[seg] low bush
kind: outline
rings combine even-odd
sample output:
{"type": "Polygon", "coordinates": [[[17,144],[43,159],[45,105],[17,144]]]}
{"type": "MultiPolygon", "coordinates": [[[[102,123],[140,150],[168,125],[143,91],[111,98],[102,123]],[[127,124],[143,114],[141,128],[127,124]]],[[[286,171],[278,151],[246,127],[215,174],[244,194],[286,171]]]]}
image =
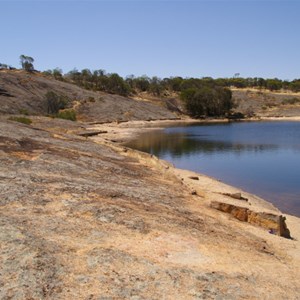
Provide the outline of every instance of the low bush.
{"type": "Polygon", "coordinates": [[[243,113],[239,112],[234,112],[236,113],[232,113],[228,114],[228,119],[233,120],[237,120],[246,118],[245,117],[245,115],[243,113]]]}
{"type": "Polygon", "coordinates": [[[294,97],[292,98],[284,99],[281,103],[284,105],[293,104],[300,103],[300,98],[294,97]]]}
{"type": "Polygon", "coordinates": [[[32,120],[28,118],[24,117],[10,117],[9,120],[18,122],[29,125],[32,123],[32,120]]]}
{"type": "Polygon", "coordinates": [[[71,109],[72,110],[64,110],[59,112],[56,116],[58,118],[74,121],[76,121],[76,113],[75,111],[71,109]]]}
{"type": "Polygon", "coordinates": [[[27,109],[20,109],[19,112],[20,114],[25,115],[29,115],[29,113],[27,109]]]}
{"type": "Polygon", "coordinates": [[[45,95],[45,99],[47,108],[47,113],[50,114],[56,114],[58,113],[60,109],[64,109],[67,108],[68,103],[69,105],[70,100],[67,96],[63,95],[59,95],[52,91],[48,91],[45,95]]]}
{"type": "Polygon", "coordinates": [[[94,97],[90,96],[88,99],[89,102],[95,102],[96,101],[94,97]]]}

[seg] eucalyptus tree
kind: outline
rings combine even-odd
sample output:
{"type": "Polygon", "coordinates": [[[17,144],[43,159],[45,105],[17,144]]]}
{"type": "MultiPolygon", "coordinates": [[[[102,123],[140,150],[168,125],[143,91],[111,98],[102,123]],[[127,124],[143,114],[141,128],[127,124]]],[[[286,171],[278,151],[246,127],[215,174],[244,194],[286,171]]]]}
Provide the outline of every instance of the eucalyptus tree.
{"type": "Polygon", "coordinates": [[[30,72],[34,71],[34,67],[33,64],[34,60],[33,58],[29,56],[21,55],[20,58],[20,63],[22,67],[23,70],[30,72]]]}

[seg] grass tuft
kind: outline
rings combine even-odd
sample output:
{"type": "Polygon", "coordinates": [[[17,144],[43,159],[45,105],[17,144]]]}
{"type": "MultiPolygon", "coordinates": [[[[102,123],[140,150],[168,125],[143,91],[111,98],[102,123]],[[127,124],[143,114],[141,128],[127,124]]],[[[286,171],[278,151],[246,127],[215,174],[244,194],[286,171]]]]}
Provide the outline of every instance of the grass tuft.
{"type": "Polygon", "coordinates": [[[73,110],[63,110],[65,111],[61,111],[55,116],[58,118],[74,121],[76,121],[76,112],[73,110]]]}
{"type": "Polygon", "coordinates": [[[32,120],[26,117],[10,117],[9,120],[18,122],[29,125],[32,123],[32,120]]]}

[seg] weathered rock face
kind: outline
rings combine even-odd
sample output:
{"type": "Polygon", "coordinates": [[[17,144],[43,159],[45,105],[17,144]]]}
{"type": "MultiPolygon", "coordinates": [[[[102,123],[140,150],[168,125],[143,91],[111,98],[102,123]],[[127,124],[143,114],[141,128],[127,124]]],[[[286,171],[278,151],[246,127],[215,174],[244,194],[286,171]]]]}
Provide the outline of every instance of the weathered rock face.
{"type": "Polygon", "coordinates": [[[262,212],[254,212],[247,208],[238,206],[232,204],[215,201],[211,201],[211,207],[220,211],[231,214],[232,216],[241,221],[245,222],[265,228],[269,230],[273,233],[286,238],[291,238],[289,230],[286,225],[285,221],[285,217],[278,215],[262,212]]]}
{"type": "Polygon", "coordinates": [[[177,119],[176,115],[167,109],[167,105],[162,101],[156,104],[149,102],[139,101],[126,97],[98,92],[89,91],[72,84],[55,80],[38,74],[31,74],[27,72],[19,71],[0,71],[0,114],[16,114],[25,111],[33,115],[38,114],[47,115],[47,104],[45,99],[45,95],[49,90],[61,95],[67,96],[72,102],[68,105],[77,111],[77,117],[82,120],[89,121],[105,122],[137,120],[177,119]],[[90,102],[89,99],[95,99],[90,102]]]}
{"type": "Polygon", "coordinates": [[[249,211],[248,214],[248,222],[268,229],[275,234],[287,238],[291,238],[289,229],[288,229],[286,224],[285,222],[286,218],[281,215],[276,215],[262,212],[260,213],[249,211]]]}
{"type": "Polygon", "coordinates": [[[235,110],[242,113],[246,116],[250,117],[254,115],[264,117],[278,117],[289,116],[291,117],[300,115],[300,105],[297,103],[293,105],[284,105],[283,103],[287,100],[293,98],[299,98],[299,93],[282,93],[267,91],[263,91],[244,89],[233,89],[233,98],[237,105],[235,110]]]}
{"type": "MultiPolygon", "coordinates": [[[[227,299],[230,294],[231,299],[295,299],[300,293],[300,287],[298,279],[299,269],[283,250],[276,247],[262,238],[245,232],[233,224],[219,218],[219,214],[203,205],[197,196],[192,197],[181,181],[168,176],[164,173],[168,166],[157,168],[156,161],[148,164],[145,156],[140,159],[122,155],[122,148],[113,149],[110,144],[97,144],[84,137],[64,133],[69,122],[52,120],[37,129],[35,124],[28,126],[12,122],[0,122],[0,299],[186,299],[227,299]]],[[[78,131],[83,129],[78,124],[78,131]]],[[[72,129],[76,130],[75,122],[72,129]]]]}
{"type": "Polygon", "coordinates": [[[246,208],[236,206],[231,204],[213,201],[211,204],[211,207],[216,209],[230,214],[236,218],[241,221],[247,222],[248,220],[248,209],[246,208]]]}

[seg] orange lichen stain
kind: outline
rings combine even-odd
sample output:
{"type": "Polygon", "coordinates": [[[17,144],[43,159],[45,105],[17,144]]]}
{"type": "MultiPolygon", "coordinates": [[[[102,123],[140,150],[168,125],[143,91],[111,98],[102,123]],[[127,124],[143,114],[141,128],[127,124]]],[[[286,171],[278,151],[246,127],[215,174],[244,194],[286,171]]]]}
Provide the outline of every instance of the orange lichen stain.
{"type": "Polygon", "coordinates": [[[33,161],[39,158],[42,152],[42,151],[25,152],[19,151],[15,151],[10,153],[12,154],[12,155],[20,159],[25,160],[33,161]]]}

